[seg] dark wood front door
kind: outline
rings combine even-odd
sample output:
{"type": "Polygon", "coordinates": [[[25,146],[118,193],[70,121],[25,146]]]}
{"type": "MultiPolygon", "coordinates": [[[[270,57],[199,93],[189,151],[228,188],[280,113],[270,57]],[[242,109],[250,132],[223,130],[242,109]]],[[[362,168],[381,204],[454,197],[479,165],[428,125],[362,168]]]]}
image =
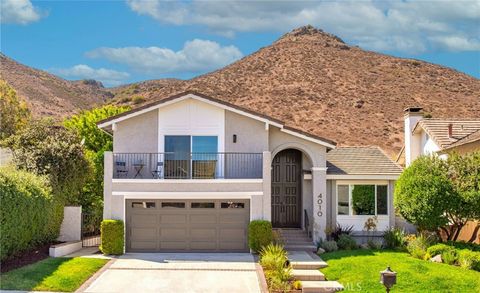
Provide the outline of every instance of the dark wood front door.
{"type": "Polygon", "coordinates": [[[272,210],[272,226],[278,228],[300,228],[301,224],[301,177],[302,163],[301,165],[302,156],[300,151],[291,149],[283,150],[275,156],[272,163],[272,196],[271,200],[272,210]]]}

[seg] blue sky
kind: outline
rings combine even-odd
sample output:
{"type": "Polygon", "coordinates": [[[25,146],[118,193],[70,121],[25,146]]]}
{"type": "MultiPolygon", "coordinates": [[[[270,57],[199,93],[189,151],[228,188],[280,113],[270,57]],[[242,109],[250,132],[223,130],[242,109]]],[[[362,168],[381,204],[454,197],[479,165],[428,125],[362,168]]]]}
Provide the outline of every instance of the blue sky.
{"type": "Polygon", "coordinates": [[[471,0],[449,1],[436,0],[428,1],[374,1],[242,2],[201,2],[197,1],[179,2],[165,2],[157,0],[97,1],[53,1],[1,0],[1,51],[19,62],[54,73],[68,79],[94,78],[109,86],[143,80],[170,77],[186,79],[220,68],[272,43],[283,34],[298,26],[311,24],[328,32],[336,34],[348,43],[367,49],[397,56],[419,59],[447,66],[480,78],[480,2],[471,0]]]}

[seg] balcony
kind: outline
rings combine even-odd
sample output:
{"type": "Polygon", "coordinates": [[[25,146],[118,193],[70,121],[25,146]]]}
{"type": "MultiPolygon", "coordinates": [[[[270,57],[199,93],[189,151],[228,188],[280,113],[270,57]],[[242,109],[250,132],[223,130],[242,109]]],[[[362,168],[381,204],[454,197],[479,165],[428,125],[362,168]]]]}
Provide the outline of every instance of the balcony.
{"type": "Polygon", "coordinates": [[[262,179],[263,160],[262,153],[170,153],[113,153],[113,178],[116,179],[189,179],[262,179]]]}

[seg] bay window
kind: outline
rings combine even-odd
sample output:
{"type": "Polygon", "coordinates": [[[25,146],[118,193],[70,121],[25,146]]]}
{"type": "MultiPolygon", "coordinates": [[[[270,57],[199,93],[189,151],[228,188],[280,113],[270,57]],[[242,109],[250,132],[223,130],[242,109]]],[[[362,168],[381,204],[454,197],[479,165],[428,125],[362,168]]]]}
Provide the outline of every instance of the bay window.
{"type": "Polygon", "coordinates": [[[385,184],[339,184],[337,187],[337,215],[358,215],[363,216],[388,215],[388,186],[385,184]]]}

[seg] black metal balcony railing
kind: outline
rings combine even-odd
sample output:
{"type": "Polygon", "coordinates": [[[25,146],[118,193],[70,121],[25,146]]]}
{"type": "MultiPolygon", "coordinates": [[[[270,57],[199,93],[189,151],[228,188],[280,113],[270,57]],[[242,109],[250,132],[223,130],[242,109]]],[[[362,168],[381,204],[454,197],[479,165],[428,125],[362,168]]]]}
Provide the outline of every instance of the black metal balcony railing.
{"type": "Polygon", "coordinates": [[[113,178],[118,179],[261,179],[263,161],[261,153],[113,153],[113,178]]]}

